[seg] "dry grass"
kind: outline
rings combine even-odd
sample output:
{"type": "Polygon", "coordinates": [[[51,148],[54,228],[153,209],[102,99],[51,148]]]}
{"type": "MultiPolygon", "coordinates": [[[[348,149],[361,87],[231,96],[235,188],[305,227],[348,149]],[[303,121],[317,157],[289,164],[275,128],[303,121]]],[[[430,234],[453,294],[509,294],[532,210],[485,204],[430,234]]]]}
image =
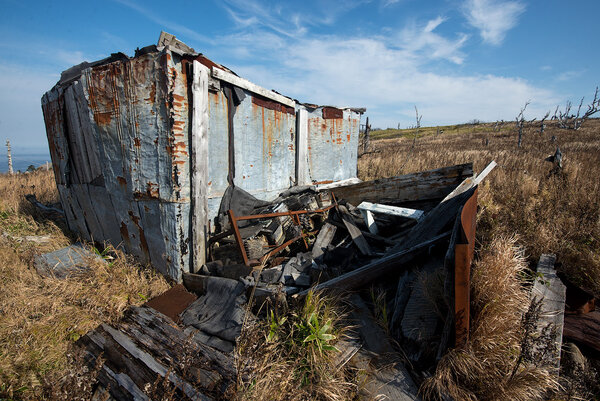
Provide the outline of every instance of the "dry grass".
{"type": "Polygon", "coordinates": [[[542,137],[536,124],[525,128],[522,148],[518,150],[516,130],[510,131],[505,126],[501,132],[494,132],[491,125],[470,126],[466,132],[419,137],[413,150],[410,136],[372,141],[373,148],[380,153],[369,154],[359,159],[359,176],[363,179],[386,177],[473,161],[476,172],[480,171],[492,160],[497,160],[498,166],[486,179],[480,190],[478,222],[478,241],[486,243],[499,236],[518,234],[524,247],[530,264],[534,266],[542,253],[556,253],[562,269],[572,281],[600,296],[600,179],[600,120],[589,120],[580,131],[563,130],[550,123],[542,137]],[[543,160],[557,149],[559,145],[564,157],[564,172],[559,175],[549,174],[552,164],[543,160]],[[552,136],[556,136],[556,142],[549,141],[552,136]]]}
{"type": "Polygon", "coordinates": [[[299,305],[284,305],[270,310],[265,325],[265,320],[245,326],[236,348],[238,367],[238,391],[235,399],[242,400],[268,401],[289,400],[323,400],[334,401],[352,399],[356,393],[356,387],[352,382],[352,376],[344,369],[336,366],[335,357],[338,351],[332,348],[332,344],[344,334],[341,325],[342,314],[338,302],[334,299],[311,293],[299,305]],[[309,337],[321,330],[322,336],[309,337]]]}
{"type": "Polygon", "coordinates": [[[526,312],[529,301],[528,290],[523,286],[519,277],[527,268],[522,251],[516,245],[516,239],[496,238],[481,253],[481,258],[474,267],[472,278],[472,327],[468,344],[465,348],[452,350],[444,356],[437,366],[435,374],[423,384],[422,389],[426,399],[440,399],[442,394],[448,394],[458,400],[528,400],[543,399],[549,390],[556,390],[558,386],[557,378],[546,369],[535,365],[521,355],[521,346],[526,339],[526,332],[522,323],[522,316],[526,312]]]}
{"type": "Polygon", "coordinates": [[[94,261],[92,272],[63,280],[40,277],[33,267],[33,259],[36,254],[55,250],[70,244],[73,239],[64,234],[56,223],[42,218],[23,197],[28,193],[34,193],[41,202],[54,202],[58,201],[52,172],[37,172],[32,174],[0,175],[0,192],[2,196],[0,210],[0,398],[35,399],[51,397],[45,390],[51,383],[68,374],[69,369],[67,354],[71,344],[82,335],[102,322],[112,321],[119,318],[126,307],[131,304],[141,304],[147,299],[168,289],[167,281],[150,270],[135,265],[119,251],[109,252],[116,258],[108,263],[94,261]],[[40,244],[23,239],[24,236],[50,236],[49,241],[40,244]]]}

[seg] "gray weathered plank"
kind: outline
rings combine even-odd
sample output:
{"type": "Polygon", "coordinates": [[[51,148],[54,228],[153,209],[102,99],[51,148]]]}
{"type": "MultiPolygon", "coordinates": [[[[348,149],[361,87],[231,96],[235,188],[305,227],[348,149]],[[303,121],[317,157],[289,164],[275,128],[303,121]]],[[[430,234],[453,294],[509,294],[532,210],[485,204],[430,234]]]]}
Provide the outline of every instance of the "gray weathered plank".
{"type": "Polygon", "coordinates": [[[209,69],[195,60],[193,64],[193,78],[192,89],[193,99],[191,148],[192,152],[191,170],[192,180],[191,186],[192,216],[192,255],[193,259],[190,269],[195,274],[206,261],[206,237],[208,233],[208,170],[209,166],[208,137],[208,81],[209,69]]]}
{"type": "Polygon", "coordinates": [[[247,80],[224,70],[218,68],[212,67],[212,75],[213,77],[230,83],[234,85],[267,98],[283,104],[289,107],[295,107],[295,101],[287,97],[261,87],[247,80]]]}
{"type": "Polygon", "coordinates": [[[554,268],[554,264],[556,260],[556,256],[552,254],[542,254],[538,263],[537,270],[541,277],[536,279],[531,294],[532,303],[541,302],[540,309],[540,318],[536,323],[536,332],[539,337],[549,330],[550,332],[545,334],[550,336],[552,341],[548,350],[543,349],[550,344],[544,344],[544,341],[536,341],[533,346],[537,351],[545,354],[543,360],[549,364],[549,367],[558,369],[560,365],[560,357],[562,342],[564,319],[564,315],[566,292],[566,287],[558,277],[554,268]],[[550,351],[549,355],[544,351],[550,351]]]}
{"type": "Polygon", "coordinates": [[[358,229],[353,220],[351,216],[345,206],[339,206],[338,209],[340,213],[343,222],[350,235],[362,254],[367,256],[372,254],[369,246],[360,229],[358,229]]]}
{"type": "Polygon", "coordinates": [[[379,179],[331,189],[337,198],[346,200],[352,204],[357,205],[364,201],[379,203],[399,203],[411,201],[422,201],[443,198],[465,179],[473,175],[472,163],[464,164],[395,177],[379,179]]]}
{"type": "Polygon", "coordinates": [[[322,227],[318,234],[315,242],[313,245],[312,253],[313,259],[323,255],[324,251],[327,247],[332,241],[336,233],[337,227],[329,223],[325,223],[322,227]]]}

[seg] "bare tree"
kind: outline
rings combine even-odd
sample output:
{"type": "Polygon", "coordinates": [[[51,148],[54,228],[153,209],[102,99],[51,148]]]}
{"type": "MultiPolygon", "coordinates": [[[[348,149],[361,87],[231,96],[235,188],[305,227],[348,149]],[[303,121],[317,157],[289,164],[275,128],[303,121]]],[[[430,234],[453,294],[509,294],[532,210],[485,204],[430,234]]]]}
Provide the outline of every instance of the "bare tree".
{"type": "Polygon", "coordinates": [[[422,115],[419,115],[417,108],[415,104],[416,120],[415,131],[412,144],[410,148],[404,163],[400,167],[399,171],[402,171],[404,167],[407,163],[408,162],[415,147],[421,124],[422,115]]]}
{"type": "Polygon", "coordinates": [[[545,120],[549,117],[550,113],[550,111],[548,111],[540,121],[540,134],[543,134],[546,127],[545,122],[545,120]]]}
{"type": "Polygon", "coordinates": [[[576,130],[580,129],[584,122],[593,115],[600,111],[599,87],[596,87],[594,97],[591,103],[587,105],[587,110],[581,115],[581,110],[583,105],[584,97],[582,98],[575,114],[571,114],[572,104],[569,100],[566,102],[564,111],[559,110],[558,105],[553,119],[557,118],[560,128],[576,130]],[[558,116],[555,115],[558,111],[558,116]]]}
{"type": "Polygon", "coordinates": [[[524,106],[520,111],[520,112],[516,118],[516,126],[518,130],[518,146],[520,149],[522,142],[522,137],[523,127],[525,123],[524,115],[524,111],[525,111],[530,102],[531,101],[527,101],[524,106]]]}

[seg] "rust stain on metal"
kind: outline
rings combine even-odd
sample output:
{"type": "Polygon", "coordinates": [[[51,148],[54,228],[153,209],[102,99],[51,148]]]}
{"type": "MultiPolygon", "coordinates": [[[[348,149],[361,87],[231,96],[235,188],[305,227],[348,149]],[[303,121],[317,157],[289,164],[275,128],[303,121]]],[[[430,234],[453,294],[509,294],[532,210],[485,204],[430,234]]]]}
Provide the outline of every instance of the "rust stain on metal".
{"type": "Polygon", "coordinates": [[[139,221],[140,220],[139,216],[134,215],[130,210],[128,213],[131,219],[131,220],[138,229],[140,242],[140,246],[142,250],[148,259],[150,258],[148,245],[143,229],[140,224],[139,221]]]}
{"type": "Polygon", "coordinates": [[[116,177],[118,182],[124,190],[127,186],[127,182],[125,178],[120,176],[118,176],[116,177]]]}
{"type": "Polygon", "coordinates": [[[294,108],[287,106],[277,102],[265,99],[261,97],[254,95],[256,96],[252,96],[252,103],[267,109],[273,110],[277,112],[285,113],[293,115],[295,114],[294,108]]]}
{"type": "MultiPolygon", "coordinates": [[[[135,137],[134,140],[134,146],[138,147],[138,149],[141,145],[141,142],[139,138],[137,137],[135,137]]],[[[136,121],[136,125],[138,124],[136,121]]]]}
{"type": "Polygon", "coordinates": [[[343,118],[343,111],[340,109],[332,107],[323,107],[322,111],[323,115],[323,119],[339,119],[343,118]]]}

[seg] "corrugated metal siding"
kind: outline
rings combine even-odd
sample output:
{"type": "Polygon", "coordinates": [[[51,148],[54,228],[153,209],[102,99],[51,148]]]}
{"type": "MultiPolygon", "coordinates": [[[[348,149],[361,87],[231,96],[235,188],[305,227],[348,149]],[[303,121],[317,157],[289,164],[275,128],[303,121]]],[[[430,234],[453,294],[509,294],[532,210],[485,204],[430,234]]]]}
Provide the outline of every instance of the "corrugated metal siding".
{"type": "MultiPolygon", "coordinates": [[[[164,50],[85,69],[78,80],[62,87],[58,85],[43,96],[42,105],[57,184],[69,226],[87,240],[108,241],[147,262],[169,277],[179,281],[182,273],[190,270],[190,209],[191,179],[190,175],[191,95],[188,79],[189,58],[164,50]]],[[[237,107],[233,122],[235,157],[235,184],[262,199],[271,199],[294,183],[296,171],[296,115],[291,108],[257,98],[246,90],[246,97],[237,107]]],[[[336,180],[355,177],[359,114],[343,111],[343,119],[324,119],[321,108],[309,114],[308,163],[312,181],[336,180]]],[[[208,93],[209,120],[208,127],[208,191],[209,218],[214,219],[227,184],[229,154],[227,97],[220,91],[208,93]]]]}
{"type": "Polygon", "coordinates": [[[332,180],[337,181],[349,178],[356,177],[357,154],[360,114],[347,110],[343,110],[342,118],[323,118],[323,109],[321,107],[308,112],[308,167],[310,179],[314,182],[319,182],[332,180]]]}

